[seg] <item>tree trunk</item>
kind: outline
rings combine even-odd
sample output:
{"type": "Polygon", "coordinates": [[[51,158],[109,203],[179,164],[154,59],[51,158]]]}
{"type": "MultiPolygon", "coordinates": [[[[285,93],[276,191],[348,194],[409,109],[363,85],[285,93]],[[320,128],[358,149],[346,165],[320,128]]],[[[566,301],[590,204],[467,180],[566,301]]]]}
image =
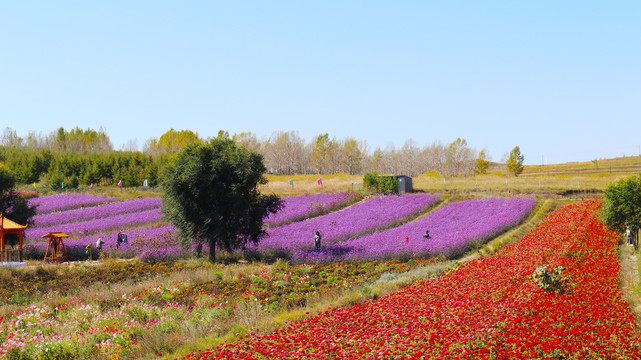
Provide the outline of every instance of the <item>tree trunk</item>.
{"type": "Polygon", "coordinates": [[[215,262],[215,242],[214,240],[210,240],[209,243],[210,247],[209,256],[209,260],[212,264],[213,263],[215,262]]]}

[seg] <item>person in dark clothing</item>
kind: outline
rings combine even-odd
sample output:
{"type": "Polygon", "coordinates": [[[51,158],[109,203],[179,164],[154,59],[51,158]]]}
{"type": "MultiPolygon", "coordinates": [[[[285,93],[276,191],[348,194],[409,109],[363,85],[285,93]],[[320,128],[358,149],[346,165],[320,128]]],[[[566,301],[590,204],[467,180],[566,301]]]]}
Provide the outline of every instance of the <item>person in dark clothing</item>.
{"type": "Polygon", "coordinates": [[[430,239],[429,229],[428,231],[427,229],[423,235],[423,238],[428,239],[430,239]]]}
{"type": "Polygon", "coordinates": [[[320,249],[321,243],[321,236],[322,238],[320,231],[317,230],[315,233],[314,238],[315,247],[318,249],[320,249]]]}

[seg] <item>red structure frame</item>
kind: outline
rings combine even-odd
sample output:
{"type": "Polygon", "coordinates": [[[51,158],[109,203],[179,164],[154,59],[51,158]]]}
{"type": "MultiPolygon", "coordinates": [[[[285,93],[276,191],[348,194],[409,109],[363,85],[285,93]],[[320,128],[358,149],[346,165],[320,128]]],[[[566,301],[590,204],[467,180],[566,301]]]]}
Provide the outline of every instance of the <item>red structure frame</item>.
{"type": "Polygon", "coordinates": [[[45,255],[44,260],[45,264],[48,261],[58,264],[65,261],[69,262],[65,246],[63,242],[62,238],[69,237],[69,235],[62,233],[49,233],[41,237],[44,238],[48,238],[49,240],[47,249],[45,255]]]}
{"type": "Polygon", "coordinates": [[[7,218],[0,212],[0,262],[7,262],[11,261],[22,262],[23,256],[23,231],[29,225],[20,225],[7,218]],[[9,250],[6,247],[6,235],[10,234],[17,234],[19,239],[18,250],[13,245],[13,249],[9,250]]]}

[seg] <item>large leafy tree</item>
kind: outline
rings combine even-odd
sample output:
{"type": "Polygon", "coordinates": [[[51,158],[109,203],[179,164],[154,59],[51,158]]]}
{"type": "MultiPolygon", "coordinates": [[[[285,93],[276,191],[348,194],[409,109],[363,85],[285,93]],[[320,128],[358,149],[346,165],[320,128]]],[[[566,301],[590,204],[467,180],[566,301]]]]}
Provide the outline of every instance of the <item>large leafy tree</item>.
{"type": "Polygon", "coordinates": [[[27,200],[15,191],[16,180],[12,173],[0,163],[0,212],[13,221],[23,225],[29,223],[31,218],[35,215],[36,210],[36,206],[29,206],[27,200]]]}
{"type": "Polygon", "coordinates": [[[262,155],[238,146],[228,137],[221,134],[206,144],[192,143],[176,156],[163,172],[162,181],[164,213],[167,219],[177,227],[183,245],[198,244],[200,249],[203,243],[208,242],[210,247],[209,260],[214,262],[216,248],[228,251],[244,247],[249,242],[258,243],[266,233],[263,229],[263,221],[269,214],[277,211],[281,205],[280,199],[274,195],[266,196],[259,193],[259,185],[267,183],[262,155]]]}
{"type": "Polygon", "coordinates": [[[637,175],[622,179],[608,186],[604,192],[604,205],[601,212],[601,220],[612,230],[620,232],[625,231],[626,227],[630,227],[631,231],[636,235],[641,227],[641,175],[637,175]]]}
{"type": "Polygon", "coordinates": [[[524,157],[521,153],[519,146],[515,146],[511,151],[508,158],[507,163],[507,167],[508,171],[516,177],[522,173],[524,168],[523,161],[524,163],[524,157]]]}

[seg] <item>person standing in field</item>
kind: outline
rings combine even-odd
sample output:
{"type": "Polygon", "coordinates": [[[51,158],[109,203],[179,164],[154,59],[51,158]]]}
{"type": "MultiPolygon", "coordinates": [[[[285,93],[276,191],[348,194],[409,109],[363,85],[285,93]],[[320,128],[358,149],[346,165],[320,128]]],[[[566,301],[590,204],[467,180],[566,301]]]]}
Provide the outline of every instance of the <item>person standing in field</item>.
{"type": "Polygon", "coordinates": [[[322,238],[321,234],[319,230],[316,230],[314,237],[314,242],[316,249],[320,249],[321,245],[321,238],[322,238]]]}

